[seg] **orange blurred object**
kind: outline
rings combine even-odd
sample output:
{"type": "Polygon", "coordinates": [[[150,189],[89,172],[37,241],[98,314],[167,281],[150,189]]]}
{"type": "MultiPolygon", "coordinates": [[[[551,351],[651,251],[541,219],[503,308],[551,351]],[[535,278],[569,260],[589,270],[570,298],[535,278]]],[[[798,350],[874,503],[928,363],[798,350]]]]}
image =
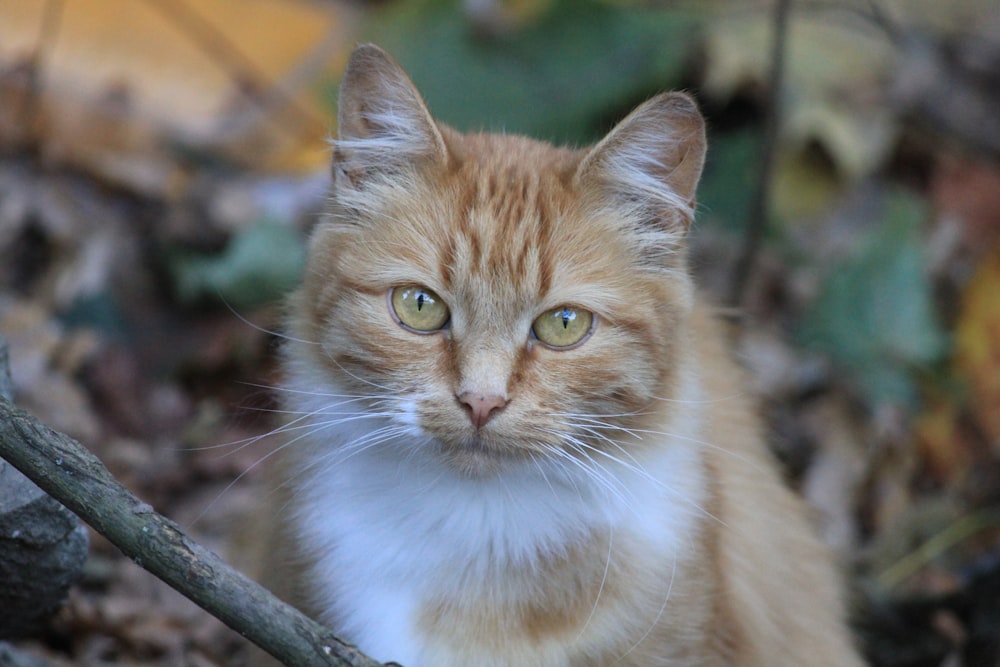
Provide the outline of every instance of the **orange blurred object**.
{"type": "Polygon", "coordinates": [[[302,171],[320,167],[327,159],[324,142],[334,126],[333,114],[320,98],[321,84],[337,77],[357,39],[358,11],[340,3],[275,0],[4,0],[0,5],[0,150],[36,147],[44,159],[81,167],[110,181],[150,195],[169,196],[181,191],[187,175],[178,156],[202,154],[263,171],[302,171]]]}

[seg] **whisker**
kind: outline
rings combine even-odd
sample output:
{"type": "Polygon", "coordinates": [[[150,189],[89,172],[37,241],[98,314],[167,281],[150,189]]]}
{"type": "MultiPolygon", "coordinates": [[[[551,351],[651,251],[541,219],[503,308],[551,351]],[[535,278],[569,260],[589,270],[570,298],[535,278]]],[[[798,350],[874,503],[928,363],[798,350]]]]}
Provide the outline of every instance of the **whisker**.
{"type": "Polygon", "coordinates": [[[182,451],[208,451],[223,448],[235,448],[221,454],[219,458],[233,455],[262,440],[269,437],[315,426],[330,426],[371,417],[389,416],[394,413],[384,412],[367,412],[363,413],[351,412],[328,412],[329,409],[337,406],[331,406],[304,413],[289,411],[275,411],[275,412],[300,415],[297,418],[279,426],[266,433],[224,443],[199,447],[183,448],[182,451]],[[326,420],[317,424],[310,423],[302,424],[299,423],[317,416],[331,417],[335,416],[344,418],[333,420],[326,420]]]}
{"type": "Polygon", "coordinates": [[[606,584],[610,568],[613,550],[613,541],[614,531],[613,526],[609,526],[608,537],[608,550],[603,575],[591,611],[576,638],[575,642],[579,642],[597,611],[602,594],[606,584]]]}
{"type": "MultiPolygon", "coordinates": [[[[387,424],[347,443],[331,450],[318,457],[314,458],[308,465],[301,468],[301,474],[323,466],[330,468],[340,464],[349,459],[367,450],[391,440],[407,432],[407,428],[394,424],[387,424]]],[[[328,424],[320,426],[315,433],[320,431],[332,425],[328,424]]]]}
{"type": "Polygon", "coordinates": [[[628,492],[620,480],[613,476],[590,455],[584,443],[563,433],[564,443],[579,454],[582,458],[574,457],[559,447],[549,446],[548,450],[573,463],[586,472],[589,478],[625,505],[631,507],[631,503],[624,492],[628,492]],[[585,465],[584,460],[591,465],[585,465]]]}
{"type": "MultiPolygon", "coordinates": [[[[297,437],[290,441],[286,442],[260,457],[228,483],[190,522],[187,528],[194,526],[223,496],[252,471],[270,458],[299,440],[315,432],[311,431],[297,437]]],[[[268,436],[260,436],[261,440],[268,436]]]]}
{"type": "Polygon", "coordinates": [[[311,341],[294,337],[282,332],[266,329],[250,321],[236,310],[220,292],[218,295],[225,306],[230,312],[234,316],[243,323],[255,330],[262,333],[270,335],[276,338],[293,342],[309,345],[319,345],[320,343],[316,341],[311,341]]]}
{"type": "Polygon", "coordinates": [[[677,556],[673,555],[671,572],[667,589],[663,601],[657,614],[643,635],[626,651],[618,658],[614,664],[618,664],[623,660],[643,642],[649,636],[661,619],[665,611],[671,596],[677,570],[677,556]]]}
{"type": "MultiPolygon", "coordinates": [[[[682,434],[659,430],[626,427],[601,421],[598,417],[582,417],[591,428],[610,431],[618,431],[642,441],[642,435],[651,435],[680,440],[705,446],[720,452],[760,471],[764,471],[766,467],[755,461],[729,449],[706,440],[682,434]]],[[[581,418],[571,413],[558,413],[550,415],[555,418],[568,418],[572,419],[581,418]]],[[[575,427],[581,430],[585,430],[583,425],[575,422],[570,422],[565,425],[571,428],[575,427]]],[[[600,438],[606,442],[610,442],[614,439],[600,438]]],[[[594,437],[598,437],[596,433],[591,433],[594,437]]]]}
{"type": "Polygon", "coordinates": [[[698,406],[713,405],[738,399],[746,396],[747,392],[735,392],[727,395],[712,398],[698,399],[682,399],[652,396],[653,400],[681,405],[689,405],[698,406]]]}
{"type": "Polygon", "coordinates": [[[554,497],[558,497],[556,491],[543,467],[537,458],[534,452],[530,452],[529,457],[532,462],[539,472],[554,497]]]}
{"type": "MultiPolygon", "coordinates": [[[[599,465],[590,453],[601,456],[624,469],[640,476],[685,505],[689,506],[702,515],[715,521],[721,525],[726,526],[724,521],[700,505],[655,477],[648,472],[633,455],[618,444],[611,441],[613,445],[633,462],[630,462],[600,448],[595,447],[576,437],[568,434],[543,428],[542,430],[562,438],[564,442],[573,450],[584,456],[596,466],[604,470],[603,466],[599,465]]],[[[626,499],[620,494],[614,494],[628,506],[629,504],[626,499]]],[[[612,475],[621,487],[628,491],[623,482],[612,475]]]]}
{"type": "Polygon", "coordinates": [[[306,395],[321,398],[330,398],[341,399],[360,400],[383,397],[384,398],[394,398],[397,393],[391,392],[384,395],[368,394],[343,394],[323,392],[312,390],[306,390],[293,388],[285,385],[273,385],[242,381],[238,383],[245,386],[287,394],[306,395]]]}

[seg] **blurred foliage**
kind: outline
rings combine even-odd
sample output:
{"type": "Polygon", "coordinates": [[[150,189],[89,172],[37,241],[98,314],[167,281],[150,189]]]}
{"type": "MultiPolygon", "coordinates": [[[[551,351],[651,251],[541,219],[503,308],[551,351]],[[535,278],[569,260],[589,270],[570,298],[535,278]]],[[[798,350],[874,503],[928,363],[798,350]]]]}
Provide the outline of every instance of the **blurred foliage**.
{"type": "Polygon", "coordinates": [[[50,159],[100,175],[105,181],[158,197],[181,196],[188,182],[187,166],[178,153],[206,156],[247,169],[301,173],[321,166],[326,157],[316,149],[329,129],[324,107],[312,89],[316,78],[337,76],[354,42],[357,11],[348,5],[297,0],[200,0],[196,2],[137,2],[133,0],[89,0],[85,2],[58,2],[51,0],[3,0],[0,11],[0,146],[35,145],[50,159]]]}
{"type": "Polygon", "coordinates": [[[393,55],[416,83],[436,118],[465,131],[487,130],[526,134],[559,143],[581,144],[593,141],[610,118],[624,113],[648,95],[677,86],[704,18],[704,12],[648,6],[623,9],[599,0],[556,0],[542,4],[542,10],[519,28],[490,36],[475,28],[452,0],[414,0],[390,4],[375,14],[365,33],[393,55]]]}
{"type": "Polygon", "coordinates": [[[223,251],[217,254],[196,253],[178,250],[167,258],[176,294],[182,302],[190,304],[213,298],[220,298],[234,308],[244,309],[274,301],[288,293],[299,281],[305,260],[305,248],[300,235],[287,225],[269,220],[262,220],[243,229],[234,236],[223,251]]]}
{"type": "Polygon", "coordinates": [[[956,367],[969,384],[972,394],[972,408],[977,414],[980,425],[993,442],[1000,443],[1000,347],[1000,246],[986,256],[977,268],[964,293],[956,329],[956,367]]]}
{"type": "Polygon", "coordinates": [[[743,228],[757,180],[762,139],[759,129],[755,126],[747,126],[734,131],[725,132],[709,130],[709,151],[704,172],[698,191],[699,210],[702,214],[701,219],[721,226],[730,231],[737,231],[743,228]]]}
{"type": "Polygon", "coordinates": [[[818,297],[804,318],[800,334],[805,344],[825,352],[844,369],[859,391],[875,404],[888,402],[914,408],[918,397],[913,370],[927,367],[940,359],[945,349],[945,336],[935,316],[921,230],[927,214],[922,202],[898,190],[887,198],[882,216],[856,253],[834,266],[825,279],[818,297]]]}

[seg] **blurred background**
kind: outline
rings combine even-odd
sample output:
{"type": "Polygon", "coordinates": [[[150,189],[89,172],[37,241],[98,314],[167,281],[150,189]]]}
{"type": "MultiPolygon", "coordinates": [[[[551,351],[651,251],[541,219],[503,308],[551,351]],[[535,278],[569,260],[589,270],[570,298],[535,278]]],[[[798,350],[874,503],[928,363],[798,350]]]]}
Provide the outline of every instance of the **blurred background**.
{"type": "MultiPolygon", "coordinates": [[[[257,465],[277,444],[262,435],[276,426],[272,391],[281,297],[299,281],[307,234],[322,207],[327,179],[327,138],[336,134],[336,84],[354,44],[374,40],[408,70],[436,117],[463,130],[501,131],[581,146],[596,140],[637,103],[664,89],[686,89],[697,96],[710,122],[710,150],[692,240],[694,268],[702,284],[725,309],[742,359],[752,371],[788,480],[806,496],[852,583],[858,637],[874,666],[1000,666],[1000,7],[995,0],[778,0],[774,2],[582,0],[396,0],[351,3],[313,0],[5,0],[0,5],[0,331],[10,342],[16,402],[93,449],[129,488],[238,565],[254,567],[240,526],[265,489],[257,465]]],[[[34,636],[14,642],[26,665],[240,665],[243,640],[143,572],[95,534],[83,579],[71,589],[66,606],[34,636]]]]}

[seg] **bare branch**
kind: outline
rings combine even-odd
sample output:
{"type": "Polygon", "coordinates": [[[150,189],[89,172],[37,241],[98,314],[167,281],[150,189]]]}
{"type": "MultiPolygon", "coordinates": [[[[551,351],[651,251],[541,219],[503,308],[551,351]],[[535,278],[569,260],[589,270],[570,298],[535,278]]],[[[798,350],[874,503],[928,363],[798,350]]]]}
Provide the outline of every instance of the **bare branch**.
{"type": "Polygon", "coordinates": [[[787,37],[791,0],[776,0],[771,58],[770,92],[766,108],[766,116],[757,185],[751,203],[743,245],[730,283],[730,303],[738,307],[742,303],[747,285],[752,274],[767,221],[769,200],[781,119],[781,105],[784,83],[785,50],[787,37]]]}

